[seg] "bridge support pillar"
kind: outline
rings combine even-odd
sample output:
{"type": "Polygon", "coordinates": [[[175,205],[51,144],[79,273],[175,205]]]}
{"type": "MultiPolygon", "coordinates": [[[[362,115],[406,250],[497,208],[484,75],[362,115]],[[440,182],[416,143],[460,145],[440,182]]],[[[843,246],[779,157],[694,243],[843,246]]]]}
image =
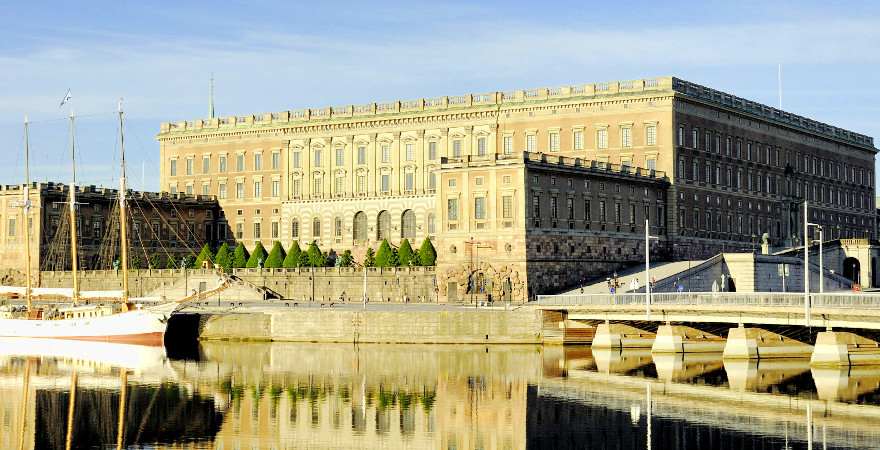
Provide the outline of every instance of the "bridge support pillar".
{"type": "Polygon", "coordinates": [[[723,352],[725,345],[725,340],[721,337],[690,327],[682,325],[671,325],[668,324],[659,326],[652,348],[652,352],[661,353],[713,353],[723,352]]]}
{"type": "Polygon", "coordinates": [[[629,325],[617,323],[601,323],[596,328],[592,343],[593,348],[651,348],[655,338],[655,333],[643,330],[629,325]]]}
{"type": "Polygon", "coordinates": [[[875,365],[880,363],[880,343],[849,332],[826,331],[818,334],[816,345],[811,357],[810,365],[823,366],[875,365]]]}
{"type": "Polygon", "coordinates": [[[802,358],[810,357],[813,352],[813,347],[802,342],[759,328],[752,328],[739,327],[730,329],[723,353],[723,359],[754,359],[777,358],[802,358]]]}

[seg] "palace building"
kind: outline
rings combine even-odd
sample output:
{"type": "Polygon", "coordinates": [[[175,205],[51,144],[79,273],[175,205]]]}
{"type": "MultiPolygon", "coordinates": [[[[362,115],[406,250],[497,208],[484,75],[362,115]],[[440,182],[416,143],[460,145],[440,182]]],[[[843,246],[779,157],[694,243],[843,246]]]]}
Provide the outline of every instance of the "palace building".
{"type": "Polygon", "coordinates": [[[803,242],[802,203],[810,202],[810,221],[824,226],[826,238],[875,238],[874,139],[676,78],[658,78],[408,100],[167,123],[160,128],[161,188],[170,193],[217,196],[234,239],[252,248],[256,242],[318,242],[323,249],[352,249],[356,256],[387,238],[395,246],[407,237],[415,246],[426,237],[433,239],[438,252],[438,289],[442,298],[462,300],[464,294],[520,299],[558,289],[644,259],[645,219],[650,233],[659,237],[652,251],[662,258],[704,258],[722,251],[751,249],[766,232],[775,247],[793,246],[803,242]]]}

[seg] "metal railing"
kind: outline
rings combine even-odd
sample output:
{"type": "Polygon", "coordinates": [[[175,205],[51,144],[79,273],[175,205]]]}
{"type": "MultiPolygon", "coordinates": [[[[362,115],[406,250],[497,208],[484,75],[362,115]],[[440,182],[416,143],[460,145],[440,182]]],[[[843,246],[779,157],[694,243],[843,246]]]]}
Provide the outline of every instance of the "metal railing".
{"type": "MultiPolygon", "coordinates": [[[[651,295],[651,307],[676,306],[712,306],[745,307],[804,307],[804,293],[656,293],[651,295]]],[[[541,306],[614,306],[625,305],[646,306],[646,294],[577,294],[555,295],[539,295],[534,304],[541,306]]],[[[880,294],[848,293],[811,293],[810,307],[815,308],[841,308],[880,309],[880,294]]]]}

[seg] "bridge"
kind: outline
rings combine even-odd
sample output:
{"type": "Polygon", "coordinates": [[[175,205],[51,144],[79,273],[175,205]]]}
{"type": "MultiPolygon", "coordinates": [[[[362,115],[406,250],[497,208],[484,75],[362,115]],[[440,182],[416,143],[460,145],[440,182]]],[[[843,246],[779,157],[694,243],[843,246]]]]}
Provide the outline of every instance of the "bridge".
{"type": "Polygon", "coordinates": [[[649,296],[645,294],[575,294],[540,296],[533,306],[542,311],[544,341],[560,343],[591,343],[594,348],[643,348],[655,353],[700,353],[723,352],[724,359],[810,358],[811,364],[817,366],[839,366],[880,364],[880,295],[847,293],[812,294],[808,297],[801,293],[660,293],[649,296]]]}

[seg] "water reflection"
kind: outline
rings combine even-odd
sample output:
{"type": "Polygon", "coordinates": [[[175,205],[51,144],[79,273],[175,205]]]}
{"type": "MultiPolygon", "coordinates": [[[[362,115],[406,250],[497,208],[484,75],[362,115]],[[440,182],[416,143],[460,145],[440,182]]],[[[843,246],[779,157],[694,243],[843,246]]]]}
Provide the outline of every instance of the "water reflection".
{"type": "Polygon", "coordinates": [[[817,448],[840,449],[875,448],[880,436],[880,367],[810,369],[807,360],[722,361],[720,354],[652,355],[650,351],[635,349],[591,351],[589,347],[374,345],[289,344],[209,342],[200,344],[198,360],[169,360],[162,349],[107,344],[76,346],[0,342],[0,448],[52,449],[69,448],[214,448],[218,449],[353,448],[508,449],[539,448],[687,449],[742,448],[817,448]]]}

